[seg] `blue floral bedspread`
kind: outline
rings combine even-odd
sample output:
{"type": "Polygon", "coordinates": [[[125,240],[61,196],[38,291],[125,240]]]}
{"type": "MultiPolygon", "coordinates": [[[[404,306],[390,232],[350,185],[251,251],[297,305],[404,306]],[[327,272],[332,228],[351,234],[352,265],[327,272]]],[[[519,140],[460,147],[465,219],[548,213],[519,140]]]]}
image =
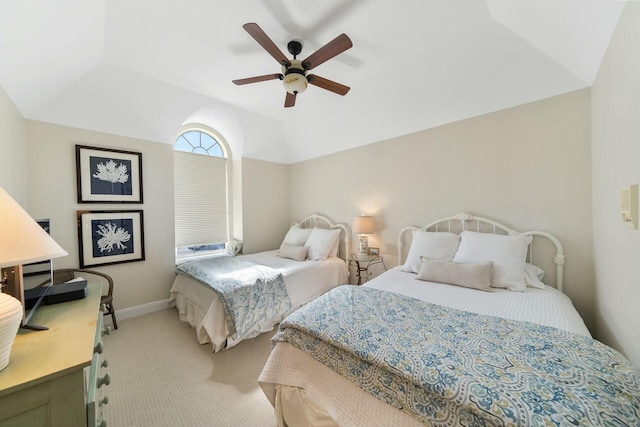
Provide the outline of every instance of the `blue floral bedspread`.
{"type": "Polygon", "coordinates": [[[270,267],[228,256],[220,256],[178,264],[176,272],[192,278],[212,288],[218,295],[224,308],[225,316],[230,335],[234,338],[241,337],[253,327],[263,321],[285,314],[292,306],[284,282],[283,275],[270,267]]]}
{"type": "Polygon", "coordinates": [[[640,371],[616,351],[591,338],[550,327],[470,313],[432,304],[405,296],[364,287],[341,286],[316,299],[287,317],[272,340],[288,342],[355,383],[373,396],[415,417],[427,425],[440,426],[558,426],[575,425],[640,426],[640,371]]]}

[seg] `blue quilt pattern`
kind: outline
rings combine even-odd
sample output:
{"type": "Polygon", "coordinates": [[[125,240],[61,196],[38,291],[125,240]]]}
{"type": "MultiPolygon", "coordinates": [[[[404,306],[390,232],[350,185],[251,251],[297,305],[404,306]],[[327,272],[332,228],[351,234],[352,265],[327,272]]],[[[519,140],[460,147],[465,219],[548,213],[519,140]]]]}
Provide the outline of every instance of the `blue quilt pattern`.
{"type": "Polygon", "coordinates": [[[591,338],[550,327],[470,313],[432,304],[398,294],[363,287],[341,286],[330,291],[287,317],[272,340],[288,342],[352,381],[377,398],[413,416],[429,426],[462,426],[640,426],[640,371],[616,351],[591,338]]]}
{"type": "Polygon", "coordinates": [[[234,257],[226,256],[221,256],[193,261],[180,264],[176,267],[176,272],[192,278],[212,288],[218,295],[224,308],[225,316],[230,335],[234,338],[241,337],[253,327],[261,322],[284,314],[292,308],[282,274],[267,266],[257,264],[234,257]]]}

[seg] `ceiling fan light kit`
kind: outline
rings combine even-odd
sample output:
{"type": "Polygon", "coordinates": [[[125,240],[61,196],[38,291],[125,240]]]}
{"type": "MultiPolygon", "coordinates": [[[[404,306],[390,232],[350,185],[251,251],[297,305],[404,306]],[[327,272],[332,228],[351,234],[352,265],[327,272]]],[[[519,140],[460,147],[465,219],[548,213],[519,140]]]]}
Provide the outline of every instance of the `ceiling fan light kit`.
{"type": "Polygon", "coordinates": [[[346,34],[341,34],[302,61],[296,58],[302,50],[303,44],[298,40],[292,40],[287,44],[287,48],[293,59],[287,59],[281,51],[256,23],[248,23],[242,26],[282,67],[282,74],[271,74],[241,79],[233,80],[234,84],[241,85],[276,79],[281,79],[286,92],[284,107],[294,107],[296,95],[305,91],[310,83],[311,84],[340,95],[345,95],[351,88],[316,75],[307,75],[308,70],[312,69],[352,47],[352,42],[346,34]]]}
{"type": "Polygon", "coordinates": [[[288,74],[284,77],[282,82],[284,87],[286,91],[292,94],[296,95],[303,92],[307,89],[308,83],[307,79],[304,74],[293,72],[288,74]]]}

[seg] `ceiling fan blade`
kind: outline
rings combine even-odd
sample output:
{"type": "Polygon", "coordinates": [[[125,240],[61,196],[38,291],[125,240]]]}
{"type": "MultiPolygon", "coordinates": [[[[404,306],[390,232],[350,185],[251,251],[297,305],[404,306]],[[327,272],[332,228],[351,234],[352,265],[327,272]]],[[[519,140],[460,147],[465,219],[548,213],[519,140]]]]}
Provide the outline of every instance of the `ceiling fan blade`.
{"type": "Polygon", "coordinates": [[[348,36],[343,33],[319,49],[304,60],[302,62],[303,67],[307,70],[313,69],[321,64],[345,51],[353,46],[352,42],[348,36]]]}
{"type": "Polygon", "coordinates": [[[269,74],[267,75],[257,76],[249,78],[240,79],[234,80],[232,82],[237,85],[242,85],[246,84],[259,82],[264,81],[275,79],[282,79],[284,75],[280,74],[269,74]]]}
{"type": "Polygon", "coordinates": [[[350,89],[350,87],[341,84],[325,78],[315,75],[308,75],[307,77],[308,83],[317,86],[335,93],[341,95],[346,95],[350,89]]]}
{"type": "Polygon", "coordinates": [[[256,23],[246,23],[242,27],[278,62],[278,63],[285,66],[289,66],[291,64],[284,54],[266,34],[256,23]]]}
{"type": "Polygon", "coordinates": [[[285,102],[284,106],[285,108],[289,107],[293,107],[295,105],[296,95],[289,92],[286,92],[285,102]]]}

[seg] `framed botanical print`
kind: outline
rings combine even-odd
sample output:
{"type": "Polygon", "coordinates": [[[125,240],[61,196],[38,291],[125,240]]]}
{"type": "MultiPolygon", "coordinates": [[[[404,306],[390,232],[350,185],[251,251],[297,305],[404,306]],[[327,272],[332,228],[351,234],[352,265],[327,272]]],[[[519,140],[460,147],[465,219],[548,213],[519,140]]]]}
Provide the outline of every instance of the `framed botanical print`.
{"type": "Polygon", "coordinates": [[[78,203],[143,203],[142,176],[142,154],[134,152],[104,148],[76,145],[76,167],[78,203]]]}
{"type": "MultiPolygon", "coordinates": [[[[23,277],[42,275],[46,274],[50,274],[51,270],[51,260],[47,260],[23,265],[23,277]]],[[[50,235],[50,219],[48,218],[46,219],[36,219],[35,221],[50,235]]]]}
{"type": "Polygon", "coordinates": [[[79,250],[79,262],[80,268],[92,267],[111,264],[145,260],[143,210],[131,210],[129,211],[77,211],[79,250]]]}

